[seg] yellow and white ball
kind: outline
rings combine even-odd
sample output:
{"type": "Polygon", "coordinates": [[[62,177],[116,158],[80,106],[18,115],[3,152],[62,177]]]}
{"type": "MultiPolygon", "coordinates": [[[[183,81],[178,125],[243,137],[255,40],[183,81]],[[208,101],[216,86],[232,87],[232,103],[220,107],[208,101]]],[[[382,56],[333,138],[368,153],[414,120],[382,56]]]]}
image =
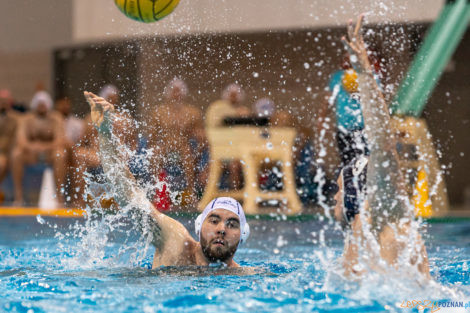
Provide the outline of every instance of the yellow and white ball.
{"type": "Polygon", "coordinates": [[[358,90],[358,80],[357,82],[358,77],[356,72],[352,69],[347,69],[344,73],[342,80],[343,86],[346,91],[350,93],[356,93],[358,90]]]}
{"type": "Polygon", "coordinates": [[[163,18],[171,13],[179,3],[179,0],[115,0],[115,2],[120,11],[130,18],[140,22],[149,23],[157,21],[163,18]]]}

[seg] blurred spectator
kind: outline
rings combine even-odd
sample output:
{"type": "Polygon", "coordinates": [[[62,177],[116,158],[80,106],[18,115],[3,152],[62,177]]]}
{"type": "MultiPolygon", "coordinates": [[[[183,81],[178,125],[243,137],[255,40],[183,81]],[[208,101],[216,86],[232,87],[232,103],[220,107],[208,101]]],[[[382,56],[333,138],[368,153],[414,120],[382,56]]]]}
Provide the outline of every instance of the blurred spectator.
{"type": "Polygon", "coordinates": [[[253,106],[253,110],[256,116],[259,117],[264,117],[271,118],[275,110],[275,103],[269,98],[261,98],[255,102],[253,106]]]}
{"type": "Polygon", "coordinates": [[[169,83],[164,92],[165,96],[165,102],[157,106],[151,118],[150,125],[151,134],[148,134],[149,148],[153,148],[155,155],[152,159],[152,173],[155,178],[160,177],[160,179],[167,176],[173,190],[185,191],[185,202],[195,203],[196,199],[194,196],[196,184],[196,170],[198,162],[198,157],[201,155],[205,145],[205,140],[201,110],[187,103],[186,99],[188,92],[188,88],[185,82],[180,79],[176,78],[169,83]],[[179,170],[183,168],[183,173],[179,170]]]}
{"type": "MultiPolygon", "coordinates": [[[[205,120],[205,125],[207,128],[220,127],[224,127],[224,119],[228,117],[249,117],[252,113],[250,109],[246,106],[243,103],[245,95],[242,89],[238,84],[232,83],[226,87],[222,93],[222,99],[216,101],[210,104],[207,110],[205,120]]],[[[224,167],[221,185],[222,188],[241,189],[243,184],[242,167],[240,161],[231,161],[225,163],[224,167]],[[225,178],[228,175],[228,185],[225,178]]]]}
{"type": "MultiPolygon", "coordinates": [[[[315,174],[317,169],[314,160],[314,155],[312,139],[312,130],[307,126],[301,125],[288,110],[284,110],[277,108],[274,102],[268,98],[263,98],[254,103],[254,110],[259,117],[270,117],[270,125],[273,127],[287,127],[296,129],[296,135],[292,149],[292,154],[296,181],[297,189],[300,198],[305,205],[315,201],[317,189],[314,180],[315,174]]],[[[283,189],[282,175],[282,164],[270,159],[267,163],[266,160],[261,168],[263,173],[260,178],[260,188],[273,191],[283,189]]]]}
{"type": "Polygon", "coordinates": [[[82,138],[85,126],[83,120],[74,116],[71,111],[72,105],[70,100],[66,97],[57,100],[55,104],[56,113],[64,120],[64,131],[63,133],[64,137],[63,141],[64,143],[64,147],[67,151],[66,170],[67,183],[64,189],[66,195],[74,194],[71,188],[73,188],[75,184],[75,166],[73,148],[79,141],[82,138]]]}
{"type": "Polygon", "coordinates": [[[76,144],[80,139],[83,135],[84,129],[84,121],[81,119],[74,116],[71,111],[72,105],[70,99],[66,97],[56,100],[55,108],[57,112],[61,115],[64,120],[64,133],[66,141],[65,144],[70,147],[76,144]]]}
{"type": "MultiPolygon", "coordinates": [[[[293,127],[293,123],[292,116],[287,111],[276,109],[276,104],[269,98],[262,98],[253,103],[253,110],[256,116],[262,118],[264,117],[269,119],[269,125],[273,127],[293,127]]],[[[275,160],[263,159],[260,167],[259,178],[259,185],[262,190],[267,190],[271,191],[282,190],[283,184],[281,173],[282,173],[282,163],[275,160]]]]}
{"type": "Polygon", "coordinates": [[[103,98],[107,101],[116,106],[120,104],[119,90],[115,85],[109,84],[105,84],[100,90],[98,94],[99,96],[103,98]]]}
{"type": "Polygon", "coordinates": [[[210,104],[207,110],[206,114],[205,123],[206,127],[219,127],[223,126],[223,122],[224,118],[229,117],[246,117],[250,116],[252,112],[247,106],[243,105],[244,93],[241,87],[237,84],[229,84],[225,89],[222,94],[222,99],[214,102],[210,104]]]}
{"type": "Polygon", "coordinates": [[[60,190],[64,186],[66,166],[65,165],[67,154],[64,149],[63,138],[63,119],[57,115],[51,112],[53,104],[51,97],[46,91],[37,91],[32,100],[30,106],[31,112],[26,114],[21,120],[17,134],[17,144],[14,148],[12,154],[12,169],[15,192],[15,204],[19,205],[23,204],[23,187],[22,183],[24,170],[25,165],[31,165],[41,163],[52,165],[54,172],[55,180],[57,191],[57,198],[60,203],[64,205],[64,197],[60,190]]]}
{"type": "MultiPolygon", "coordinates": [[[[98,134],[91,122],[91,117],[89,113],[84,120],[84,128],[83,135],[79,141],[79,144],[73,148],[73,165],[74,169],[72,202],[74,206],[83,207],[87,199],[83,197],[86,185],[85,172],[91,174],[95,179],[99,180],[98,176],[103,173],[98,153],[99,149],[98,134]]],[[[138,143],[136,126],[134,127],[130,114],[120,106],[119,90],[116,86],[109,84],[100,89],[98,95],[114,105],[116,109],[117,118],[113,125],[113,133],[117,135],[126,146],[132,151],[136,151],[138,143]]]]}
{"type": "MultiPolygon", "coordinates": [[[[314,126],[318,120],[324,120],[326,112],[319,112],[315,118],[312,118],[313,125],[308,125],[306,119],[301,122],[288,111],[277,108],[274,102],[268,98],[263,98],[254,103],[254,110],[259,117],[270,117],[270,125],[273,127],[288,127],[296,129],[296,136],[292,150],[297,192],[303,204],[311,206],[318,203],[319,199],[319,193],[327,195],[330,181],[326,176],[324,172],[324,161],[320,164],[316,161],[320,161],[326,157],[324,156],[319,157],[322,152],[320,148],[316,151],[315,138],[320,136],[320,130],[316,131],[314,126]],[[324,173],[319,173],[320,169],[324,173]]],[[[270,190],[280,190],[283,188],[282,177],[279,173],[283,172],[281,163],[270,160],[264,162],[260,179],[260,188],[270,190]]],[[[321,143],[326,147],[326,142],[321,143]]],[[[323,138],[327,139],[323,133],[323,138]]]]}
{"type": "Polygon", "coordinates": [[[83,197],[86,183],[85,180],[85,174],[86,170],[92,174],[98,174],[102,172],[98,152],[99,151],[98,134],[95,128],[93,127],[90,114],[85,117],[84,124],[84,129],[82,138],[79,140],[79,144],[73,147],[73,154],[72,163],[74,169],[72,179],[72,186],[73,190],[72,195],[72,204],[77,207],[83,207],[85,203],[85,199],[83,197]]]}
{"type": "Polygon", "coordinates": [[[119,136],[123,144],[125,144],[131,151],[136,151],[138,145],[137,130],[133,123],[133,119],[129,111],[126,109],[124,107],[120,101],[119,90],[117,87],[111,84],[107,84],[99,91],[99,96],[105,99],[112,104],[113,104],[116,109],[118,117],[114,122],[113,126],[115,134],[119,136]]]}
{"type": "Polygon", "coordinates": [[[12,109],[13,99],[9,90],[3,89],[0,92],[0,183],[2,182],[6,175],[9,167],[11,163],[11,153],[16,139],[16,135],[18,124],[18,117],[13,113],[12,109]]]}

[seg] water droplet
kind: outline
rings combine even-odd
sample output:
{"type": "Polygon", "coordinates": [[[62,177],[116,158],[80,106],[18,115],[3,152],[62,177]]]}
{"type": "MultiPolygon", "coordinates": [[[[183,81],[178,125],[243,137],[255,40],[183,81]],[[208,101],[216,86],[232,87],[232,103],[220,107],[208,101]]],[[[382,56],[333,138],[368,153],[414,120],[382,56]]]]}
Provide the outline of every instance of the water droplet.
{"type": "Polygon", "coordinates": [[[36,219],[39,224],[45,224],[45,220],[39,215],[38,216],[37,214],[36,219]]]}

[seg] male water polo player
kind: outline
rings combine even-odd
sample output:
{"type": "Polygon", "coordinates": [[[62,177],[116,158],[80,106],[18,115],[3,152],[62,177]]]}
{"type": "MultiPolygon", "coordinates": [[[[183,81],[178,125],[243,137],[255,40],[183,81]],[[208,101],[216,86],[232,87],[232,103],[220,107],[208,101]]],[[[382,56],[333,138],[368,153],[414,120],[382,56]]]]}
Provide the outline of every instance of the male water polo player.
{"type": "MultiPolygon", "coordinates": [[[[369,251],[362,251],[367,240],[364,231],[363,223],[367,223],[371,224],[371,219],[365,211],[370,211],[368,203],[366,199],[366,185],[367,179],[368,157],[364,156],[360,156],[354,159],[342,169],[337,181],[338,189],[334,197],[336,204],[334,210],[335,219],[342,225],[345,235],[343,258],[343,265],[346,276],[362,274],[366,268],[362,266],[358,266],[360,255],[365,255],[369,251]]],[[[391,222],[378,231],[377,239],[380,258],[385,261],[389,265],[398,266],[399,258],[403,250],[410,231],[408,223],[402,225],[391,222]]],[[[416,266],[419,272],[421,272],[426,278],[430,277],[429,270],[429,263],[425,246],[421,236],[418,233],[415,239],[415,247],[416,251],[410,255],[410,263],[416,266]]],[[[369,268],[380,271],[384,269],[380,267],[380,261],[373,258],[364,258],[370,260],[369,268]]]]}
{"type": "Polygon", "coordinates": [[[242,206],[236,200],[226,197],[217,198],[211,201],[195,221],[195,229],[200,241],[194,240],[185,227],[179,222],[159,212],[146,197],[145,192],[140,188],[132,175],[127,168],[123,168],[122,156],[118,149],[119,145],[112,141],[111,132],[114,109],[113,105],[104,99],[86,91],[85,96],[91,108],[91,119],[98,132],[101,163],[105,172],[109,175],[117,189],[115,199],[121,207],[139,208],[139,214],[143,222],[152,227],[153,243],[156,248],[153,264],[153,268],[164,266],[187,266],[191,265],[204,266],[214,263],[224,263],[228,267],[240,267],[233,259],[235,253],[239,245],[247,240],[250,232],[242,206]]]}
{"type": "Polygon", "coordinates": [[[362,15],[354,29],[352,21],[348,28],[349,41],[342,38],[350,54],[356,56],[353,66],[358,74],[358,90],[364,115],[365,132],[370,152],[369,156],[360,156],[343,168],[338,179],[339,190],[335,197],[337,204],[335,208],[335,217],[352,227],[346,233],[344,259],[345,274],[360,274],[369,269],[387,272],[387,265],[396,268],[406,266],[415,267],[425,278],[429,277],[429,267],[427,255],[423,240],[413,224],[413,210],[409,204],[403,175],[401,171],[396,145],[395,134],[391,125],[389,111],[383,95],[375,79],[361,33],[362,15]]]}

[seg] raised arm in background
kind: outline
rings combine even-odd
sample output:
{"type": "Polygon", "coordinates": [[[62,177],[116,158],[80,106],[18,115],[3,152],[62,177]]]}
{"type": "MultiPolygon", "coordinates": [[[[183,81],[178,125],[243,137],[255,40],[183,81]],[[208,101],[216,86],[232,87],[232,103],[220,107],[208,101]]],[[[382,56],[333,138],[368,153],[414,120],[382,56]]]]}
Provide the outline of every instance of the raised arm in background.
{"type": "Polygon", "coordinates": [[[370,153],[367,171],[367,199],[372,212],[373,229],[380,231],[388,222],[398,222],[402,217],[412,218],[408,203],[408,198],[403,173],[400,169],[398,154],[396,148],[397,143],[392,125],[388,106],[381,90],[376,81],[361,32],[363,18],[361,14],[355,27],[351,20],[348,26],[348,34],[349,40],[342,39],[351,56],[351,62],[358,75],[358,89],[364,120],[367,142],[370,153]]]}
{"type": "MultiPolygon", "coordinates": [[[[361,32],[363,18],[361,14],[355,27],[350,21],[348,28],[348,34],[349,40],[342,39],[351,55],[351,62],[358,74],[358,87],[364,119],[366,137],[370,154],[367,167],[366,184],[365,215],[357,213],[351,223],[352,234],[345,242],[344,262],[346,273],[354,273],[359,274],[363,271],[356,266],[361,255],[369,253],[373,247],[369,240],[365,238],[363,223],[372,222],[372,230],[379,244],[379,257],[396,268],[406,263],[398,264],[399,260],[406,262],[407,258],[410,265],[415,266],[426,278],[430,278],[428,258],[424,242],[416,229],[412,229],[413,211],[409,206],[404,177],[400,167],[398,154],[396,148],[396,140],[387,103],[376,81],[367,53],[366,47],[361,32]]],[[[381,270],[380,263],[369,255],[362,260],[367,260],[368,266],[377,270],[381,270]]],[[[342,202],[344,189],[338,193],[336,198],[338,202],[342,202]]],[[[343,185],[341,176],[338,185],[343,185]]]]}

